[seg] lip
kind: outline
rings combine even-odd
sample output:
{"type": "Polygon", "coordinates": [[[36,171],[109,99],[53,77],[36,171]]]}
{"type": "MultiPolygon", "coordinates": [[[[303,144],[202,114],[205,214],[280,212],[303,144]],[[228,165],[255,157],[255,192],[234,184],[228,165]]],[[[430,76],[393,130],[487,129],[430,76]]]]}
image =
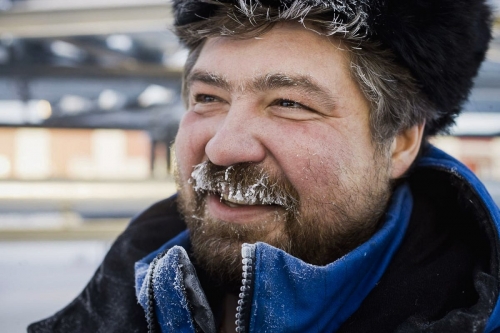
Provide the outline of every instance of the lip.
{"type": "Polygon", "coordinates": [[[269,217],[274,217],[274,213],[284,209],[275,205],[248,205],[236,207],[230,207],[221,202],[220,197],[215,194],[209,194],[207,198],[207,207],[209,214],[215,218],[226,222],[242,224],[262,222],[269,219],[269,217]]]}

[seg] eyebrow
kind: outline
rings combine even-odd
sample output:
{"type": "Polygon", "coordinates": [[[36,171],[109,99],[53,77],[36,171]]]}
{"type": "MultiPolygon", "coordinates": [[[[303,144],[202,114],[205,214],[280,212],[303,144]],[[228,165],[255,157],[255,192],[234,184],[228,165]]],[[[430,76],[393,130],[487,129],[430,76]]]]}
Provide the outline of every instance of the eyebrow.
{"type": "Polygon", "coordinates": [[[194,71],[189,74],[186,80],[186,86],[189,87],[195,82],[200,82],[220,88],[231,92],[231,86],[228,80],[221,76],[214,73],[198,71],[194,71]]]}
{"type": "MultiPolygon", "coordinates": [[[[283,88],[292,88],[313,96],[319,99],[321,104],[331,109],[337,105],[336,100],[327,90],[317,83],[310,76],[304,75],[289,75],[281,73],[270,73],[270,74],[259,76],[246,84],[238,85],[238,90],[247,91],[247,90],[261,92],[283,88]]],[[[220,75],[206,71],[193,71],[188,77],[186,81],[188,87],[197,81],[223,89],[230,92],[235,90],[236,86],[224,77],[220,75]]]]}

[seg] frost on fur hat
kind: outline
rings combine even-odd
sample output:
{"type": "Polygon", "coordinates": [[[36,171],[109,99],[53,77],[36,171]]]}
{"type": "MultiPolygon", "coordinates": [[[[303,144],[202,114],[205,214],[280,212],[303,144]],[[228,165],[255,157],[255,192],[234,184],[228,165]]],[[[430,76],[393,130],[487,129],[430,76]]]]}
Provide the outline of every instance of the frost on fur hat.
{"type": "Polygon", "coordinates": [[[299,8],[295,13],[302,11],[303,16],[294,18],[299,20],[305,17],[309,10],[320,8],[331,12],[331,20],[335,23],[350,23],[350,27],[363,39],[377,40],[394,53],[400,65],[408,68],[419,84],[423,92],[434,105],[439,113],[434,122],[428,125],[427,134],[434,134],[451,125],[455,116],[461,111],[462,104],[467,98],[480,65],[484,59],[491,36],[491,25],[492,19],[491,10],[484,0],[259,0],[174,0],[175,25],[180,26],[209,18],[218,7],[217,2],[233,5],[241,10],[243,4],[247,11],[255,6],[277,9],[284,13],[292,7],[299,8]]]}

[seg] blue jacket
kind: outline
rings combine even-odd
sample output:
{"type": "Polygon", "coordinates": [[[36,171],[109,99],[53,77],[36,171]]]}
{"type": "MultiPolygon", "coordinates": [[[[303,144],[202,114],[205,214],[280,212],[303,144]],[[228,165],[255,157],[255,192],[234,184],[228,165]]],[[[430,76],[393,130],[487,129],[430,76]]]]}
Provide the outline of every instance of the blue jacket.
{"type": "MultiPolygon", "coordinates": [[[[244,266],[238,324],[242,332],[454,332],[500,332],[500,307],[498,303],[500,274],[499,210],[479,180],[462,164],[435,148],[429,147],[394,193],[383,225],[372,238],[344,257],[324,267],[312,266],[264,243],[248,244],[241,249],[244,266]]],[[[214,332],[219,323],[221,306],[220,291],[201,269],[192,265],[189,258],[190,246],[188,233],[176,207],[175,197],[155,204],[136,218],[115,242],[94,276],[80,295],[69,305],[53,316],[30,326],[28,332],[148,332],[147,319],[152,312],[163,332],[214,332]]]]}

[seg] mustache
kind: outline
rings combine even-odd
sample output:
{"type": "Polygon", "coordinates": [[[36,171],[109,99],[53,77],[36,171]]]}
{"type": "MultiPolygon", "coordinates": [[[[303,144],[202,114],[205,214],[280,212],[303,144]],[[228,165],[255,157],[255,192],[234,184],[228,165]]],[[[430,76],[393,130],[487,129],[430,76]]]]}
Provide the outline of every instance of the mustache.
{"type": "Polygon", "coordinates": [[[225,167],[217,165],[209,161],[205,161],[195,166],[191,175],[189,182],[197,195],[202,196],[206,195],[207,193],[220,195],[222,199],[244,204],[257,205],[278,205],[283,207],[287,210],[296,211],[299,202],[298,193],[290,182],[284,176],[276,176],[265,170],[262,166],[251,163],[240,163],[225,167]]]}

